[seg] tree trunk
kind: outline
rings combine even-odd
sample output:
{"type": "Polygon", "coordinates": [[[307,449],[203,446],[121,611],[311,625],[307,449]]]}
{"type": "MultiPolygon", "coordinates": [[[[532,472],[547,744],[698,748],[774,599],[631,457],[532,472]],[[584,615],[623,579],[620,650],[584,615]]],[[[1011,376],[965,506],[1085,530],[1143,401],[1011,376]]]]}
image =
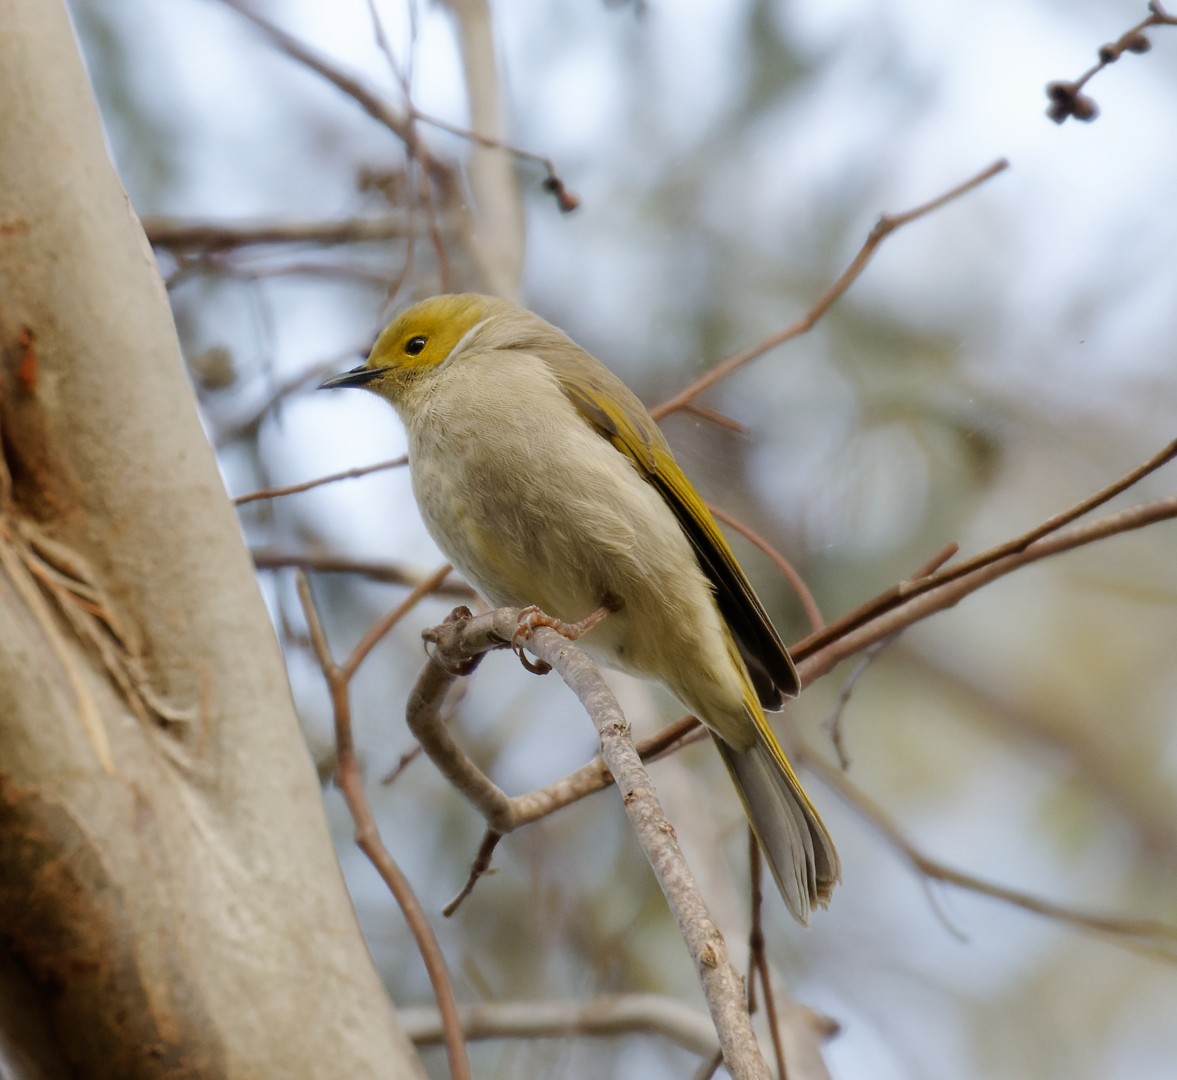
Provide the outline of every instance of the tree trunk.
{"type": "Polygon", "coordinates": [[[0,558],[0,953],[0,1001],[19,993],[25,1010],[0,1012],[0,1070],[23,1076],[150,1077],[417,1077],[423,1075],[367,953],[329,841],[318,786],[298,728],[280,656],[234,516],[199,422],[155,263],[104,148],[99,122],[61,0],[0,0],[0,558]]]}

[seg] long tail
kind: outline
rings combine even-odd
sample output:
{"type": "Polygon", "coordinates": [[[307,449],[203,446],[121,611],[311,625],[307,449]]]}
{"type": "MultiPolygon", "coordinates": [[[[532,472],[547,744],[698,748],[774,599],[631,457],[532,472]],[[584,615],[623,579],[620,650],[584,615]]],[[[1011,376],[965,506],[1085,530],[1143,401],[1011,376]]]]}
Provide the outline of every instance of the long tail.
{"type": "Polygon", "coordinates": [[[748,751],[735,750],[718,735],[714,738],[742,801],[749,820],[783,898],[796,920],[805,925],[813,906],[826,907],[841,874],[840,861],[831,838],[761,713],[755,720],[759,739],[748,751]]]}

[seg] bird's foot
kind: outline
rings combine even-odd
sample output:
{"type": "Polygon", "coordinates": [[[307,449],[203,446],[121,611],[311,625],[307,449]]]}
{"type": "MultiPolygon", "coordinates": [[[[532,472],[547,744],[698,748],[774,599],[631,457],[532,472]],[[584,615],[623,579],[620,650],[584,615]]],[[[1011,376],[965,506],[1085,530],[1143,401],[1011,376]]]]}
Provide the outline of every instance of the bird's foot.
{"type": "Polygon", "coordinates": [[[517,627],[512,638],[511,647],[525,668],[535,674],[546,674],[552,667],[543,660],[532,661],[524,653],[525,644],[535,630],[541,627],[551,628],[570,641],[576,640],[621,607],[621,602],[614,597],[607,597],[600,607],[584,618],[575,622],[566,622],[549,615],[534,605],[523,608],[519,613],[517,627]]]}

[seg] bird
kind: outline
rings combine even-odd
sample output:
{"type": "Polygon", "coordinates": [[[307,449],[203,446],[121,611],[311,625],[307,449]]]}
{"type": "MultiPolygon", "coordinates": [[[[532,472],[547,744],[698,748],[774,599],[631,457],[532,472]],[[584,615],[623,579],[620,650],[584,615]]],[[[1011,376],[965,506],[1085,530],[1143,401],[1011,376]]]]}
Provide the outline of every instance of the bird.
{"type": "Polygon", "coordinates": [[[708,508],[676,461],[665,437],[637,396],[616,375],[551,323],[506,299],[470,293],[429,297],[404,310],[380,333],[365,363],[322,383],[323,388],[359,387],[391,403],[407,433],[412,487],[424,524],[452,563],[493,606],[527,608],[581,633],[579,642],[594,659],[661,684],[709,729],[789,912],[805,925],[813,908],[827,906],[842,872],[834,843],[765,717],[801,690],[796,666],[708,508]]]}

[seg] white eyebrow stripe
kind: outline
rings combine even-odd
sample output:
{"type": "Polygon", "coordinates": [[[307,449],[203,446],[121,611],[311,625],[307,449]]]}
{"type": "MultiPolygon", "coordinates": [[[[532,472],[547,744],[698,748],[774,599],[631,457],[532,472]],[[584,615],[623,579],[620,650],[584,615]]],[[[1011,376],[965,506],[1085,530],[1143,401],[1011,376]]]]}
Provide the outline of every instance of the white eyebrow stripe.
{"type": "Polygon", "coordinates": [[[489,322],[492,317],[487,317],[474,325],[463,335],[453,347],[438,367],[438,370],[445,368],[459,352],[479,330],[489,322]]]}

